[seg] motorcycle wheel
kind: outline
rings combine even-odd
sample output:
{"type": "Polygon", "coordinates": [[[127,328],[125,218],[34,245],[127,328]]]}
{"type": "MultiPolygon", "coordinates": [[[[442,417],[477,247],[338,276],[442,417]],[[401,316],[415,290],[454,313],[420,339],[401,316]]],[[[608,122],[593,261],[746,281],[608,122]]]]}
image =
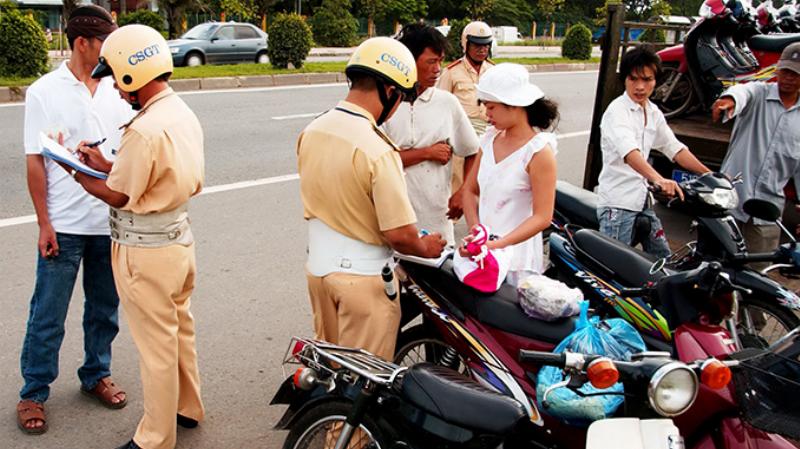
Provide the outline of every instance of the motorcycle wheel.
{"type": "MultiPolygon", "coordinates": [[[[284,443],[283,449],[326,449],[334,447],[336,440],[347,417],[353,406],[352,403],[341,401],[325,402],[312,408],[306,413],[292,426],[284,443]]],[[[371,416],[366,415],[358,429],[354,431],[353,436],[347,447],[357,449],[388,449],[397,438],[393,435],[389,435],[390,431],[382,429],[371,416]]]]}
{"type": "Polygon", "coordinates": [[[793,312],[783,307],[774,299],[767,299],[751,296],[744,296],[740,302],[737,323],[739,337],[743,347],[756,348],[766,348],[792,330],[800,325],[800,318],[793,312]]]}
{"type": "Polygon", "coordinates": [[[470,375],[469,367],[461,356],[449,345],[423,324],[418,324],[400,333],[397,343],[395,352],[394,363],[404,366],[411,366],[417,363],[426,362],[448,367],[466,376],[470,375]]]}
{"type": "Polygon", "coordinates": [[[694,103],[695,96],[694,87],[690,77],[686,74],[681,75],[678,71],[678,67],[672,64],[663,66],[662,72],[658,79],[652,99],[657,106],[661,109],[667,119],[674,118],[684,114],[694,103]],[[669,91],[672,85],[672,92],[669,91]],[[675,79],[680,75],[680,79],[675,79]]]}

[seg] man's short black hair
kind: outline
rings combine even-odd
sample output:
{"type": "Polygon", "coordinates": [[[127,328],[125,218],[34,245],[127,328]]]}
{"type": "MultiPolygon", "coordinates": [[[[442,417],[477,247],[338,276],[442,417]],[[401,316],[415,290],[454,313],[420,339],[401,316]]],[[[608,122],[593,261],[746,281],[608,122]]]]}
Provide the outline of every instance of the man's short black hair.
{"type": "Polygon", "coordinates": [[[624,82],[631,73],[639,72],[645,67],[651,67],[654,71],[657,78],[662,70],[662,63],[660,58],[656,53],[652,46],[646,45],[639,45],[626,52],[622,58],[620,64],[620,79],[624,82]]]}
{"type": "Polygon", "coordinates": [[[443,55],[448,47],[448,42],[444,35],[435,28],[425,24],[417,23],[413,23],[404,26],[397,36],[397,39],[407,47],[411,52],[415,60],[424,52],[426,48],[429,48],[439,55],[443,55]]]}

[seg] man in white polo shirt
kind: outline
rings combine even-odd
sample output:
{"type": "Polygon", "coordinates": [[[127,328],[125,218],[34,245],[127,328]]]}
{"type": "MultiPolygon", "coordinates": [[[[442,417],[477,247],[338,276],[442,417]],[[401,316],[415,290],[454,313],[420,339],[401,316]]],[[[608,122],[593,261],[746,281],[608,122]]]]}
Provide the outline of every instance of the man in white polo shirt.
{"type": "Polygon", "coordinates": [[[96,143],[107,159],[114,160],[114,151],[120,144],[121,132],[119,128],[133,117],[133,110],[116,92],[111,79],[93,80],[91,73],[98,60],[102,42],[117,26],[107,11],[94,4],[74,9],[67,24],[67,34],[72,52],[71,58],[54,71],[43,76],[26,91],[24,134],[28,186],[39,224],[38,255],[36,283],[31,302],[26,334],[21,353],[21,370],[24,382],[17,408],[18,427],[27,434],[40,434],[47,430],[44,402],[49,398],[49,386],[58,375],[58,354],[64,336],[67,311],[79,268],[83,264],[83,288],[85,295],[83,322],[85,355],[83,364],[78,371],[82,392],[97,399],[108,408],[123,408],[127,401],[126,394],[110,380],[111,344],[118,332],[118,300],[110,262],[109,213],[106,205],[88,194],[57,164],[41,155],[40,133],[60,135],[67,147],[76,148],[81,141],[96,143]]]}
{"type": "Polygon", "coordinates": [[[447,43],[443,35],[433,27],[420,24],[410,24],[402,29],[398,38],[410,50],[416,61],[418,77],[418,97],[413,104],[402,103],[396,112],[382,127],[401,150],[400,154],[405,170],[409,196],[418,220],[418,228],[440,233],[450,246],[454,244],[454,233],[452,220],[458,220],[462,215],[461,189],[453,193],[451,187],[453,153],[465,158],[464,174],[468,173],[473,164],[479,145],[479,140],[459,100],[451,93],[434,87],[441,72],[441,65],[447,43]]]}

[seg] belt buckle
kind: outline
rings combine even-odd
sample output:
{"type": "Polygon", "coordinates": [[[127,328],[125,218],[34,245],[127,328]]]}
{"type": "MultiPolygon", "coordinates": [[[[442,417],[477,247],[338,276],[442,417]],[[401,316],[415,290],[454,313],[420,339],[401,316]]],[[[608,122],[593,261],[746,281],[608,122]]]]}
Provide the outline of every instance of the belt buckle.
{"type": "Polygon", "coordinates": [[[167,238],[170,240],[174,240],[178,238],[181,234],[180,228],[175,230],[171,231],[167,234],[167,238]]]}

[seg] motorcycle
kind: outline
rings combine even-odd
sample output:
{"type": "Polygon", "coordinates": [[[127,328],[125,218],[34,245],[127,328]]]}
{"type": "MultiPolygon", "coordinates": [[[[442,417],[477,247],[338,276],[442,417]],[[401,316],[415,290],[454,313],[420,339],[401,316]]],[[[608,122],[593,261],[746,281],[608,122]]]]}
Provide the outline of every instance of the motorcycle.
{"type": "MultiPolygon", "coordinates": [[[[401,259],[397,268],[405,293],[400,297],[417,307],[423,318],[423,323],[405,327],[399,336],[395,362],[408,366],[420,361],[426,361],[450,367],[501,393],[515,398],[522,403],[534,423],[548,423],[546,412],[540,413],[535,401],[535,378],[530,376],[532,367],[521,362],[514,356],[521,350],[549,351],[574,330],[575,317],[548,322],[527,317],[519,306],[515,289],[507,284],[493,295],[482,294],[461,283],[454,274],[450,259],[439,267],[401,259]]],[[[737,298],[734,293],[744,289],[732,283],[718,263],[706,263],[697,269],[665,276],[646,289],[621,291],[602,283],[602,279],[586,272],[586,281],[604,292],[609,301],[627,301],[632,297],[644,298],[643,302],[656,303],[662,311],[666,329],[674,329],[668,344],[660,341],[660,347],[684,362],[704,359],[709,357],[732,358],[737,349],[736,341],[723,325],[735,313],[737,298]]],[[[715,391],[701,385],[697,401],[675,421],[690,448],[741,448],[752,447],[793,448],[792,444],[758,420],[749,421],[741,416],[742,400],[736,394],[749,391],[750,385],[742,385],[737,390],[731,385],[715,391]]],[[[628,271],[639,266],[639,261],[631,262],[611,241],[595,231],[582,230],[578,233],[596,234],[597,245],[605,244],[604,254],[618,254],[616,269],[628,271]]],[[[784,396],[785,402],[761,413],[790,408],[798,392],[796,382],[789,387],[793,394],[784,396]]],[[[413,307],[404,306],[406,323],[415,316],[413,307]]],[[[780,429],[793,438],[800,437],[797,430],[780,429]]],[[[549,241],[560,240],[565,247],[569,242],[554,233],[549,241]]],[[[786,422],[798,428],[800,414],[786,422]]],[[[770,371],[756,371],[767,377],[770,371]]],[[[744,369],[751,369],[749,359],[744,369]]]]}
{"type": "Polygon", "coordinates": [[[271,404],[289,404],[276,428],[289,430],[283,449],[346,448],[575,448],[600,449],[615,447],[650,449],[681,447],[682,438],[670,418],[678,415],[694,402],[701,380],[718,388],[731,379],[731,367],[739,364],[735,362],[724,363],[712,358],[688,365],[671,359],[663,354],[642,354],[633,362],[613,361],[604,357],[573,353],[556,354],[534,351],[521,351],[518,358],[523,363],[557,367],[569,374],[569,380],[550,389],[569,388],[574,391],[586,383],[605,389],[621,380],[625,390],[625,404],[633,404],[627,411],[649,415],[647,419],[617,417],[595,421],[588,428],[564,426],[535,425],[519,402],[486,388],[446,367],[423,362],[406,368],[383,360],[365,351],[294,337],[291,342],[283,365],[297,368],[284,381],[271,404]]]}
{"type": "Polygon", "coordinates": [[[667,118],[679,117],[697,106],[708,109],[725,88],[738,83],[757,81],[774,81],[776,65],[782,51],[789,44],[800,41],[800,34],[767,35],[762,33],[749,0],[706,0],[701,8],[701,17],[691,28],[682,44],[670,47],[658,52],[663,64],[663,70],[651,99],[664,113],[667,118]]]}
{"type": "MultiPolygon", "coordinates": [[[[719,172],[680,182],[685,198],[684,202],[670,201],[667,206],[679,207],[693,217],[690,230],[696,232],[697,240],[690,242],[663,261],[667,272],[693,269],[705,262],[717,261],[735,284],[745,286],[746,292],[740,292],[736,337],[746,347],[765,347],[800,325],[800,320],[795,312],[800,310],[800,296],[767,277],[767,273],[778,268],[787,276],[800,272],[797,256],[800,250],[790,233],[783,229],[792,241],[779,247],[774,253],[749,254],[741,231],[729,211],[738,205],[738,198],[732,181],[719,172]],[[747,265],[756,262],[770,262],[774,264],[759,273],[747,265]]],[[[596,216],[597,195],[567,183],[558,181],[553,225],[555,229],[550,238],[550,259],[552,266],[547,274],[574,286],[580,286],[597,307],[610,303],[608,294],[589,286],[589,281],[618,288],[639,287],[664,277],[665,271],[651,269],[657,261],[654,257],[613,240],[610,249],[604,240],[598,247],[596,235],[576,231],[577,227],[597,230],[600,226],[596,216]],[[595,278],[586,276],[586,272],[594,273],[595,278]],[[553,240],[553,234],[559,234],[561,238],[553,240]]],[[[655,341],[647,343],[670,342],[671,334],[659,312],[638,298],[613,300],[613,310],[655,341]]],[[[760,200],[748,200],[745,211],[780,226],[780,213],[774,205],[760,200]]],[[[650,233],[649,221],[636,219],[632,242],[634,246],[650,233]]]]}

